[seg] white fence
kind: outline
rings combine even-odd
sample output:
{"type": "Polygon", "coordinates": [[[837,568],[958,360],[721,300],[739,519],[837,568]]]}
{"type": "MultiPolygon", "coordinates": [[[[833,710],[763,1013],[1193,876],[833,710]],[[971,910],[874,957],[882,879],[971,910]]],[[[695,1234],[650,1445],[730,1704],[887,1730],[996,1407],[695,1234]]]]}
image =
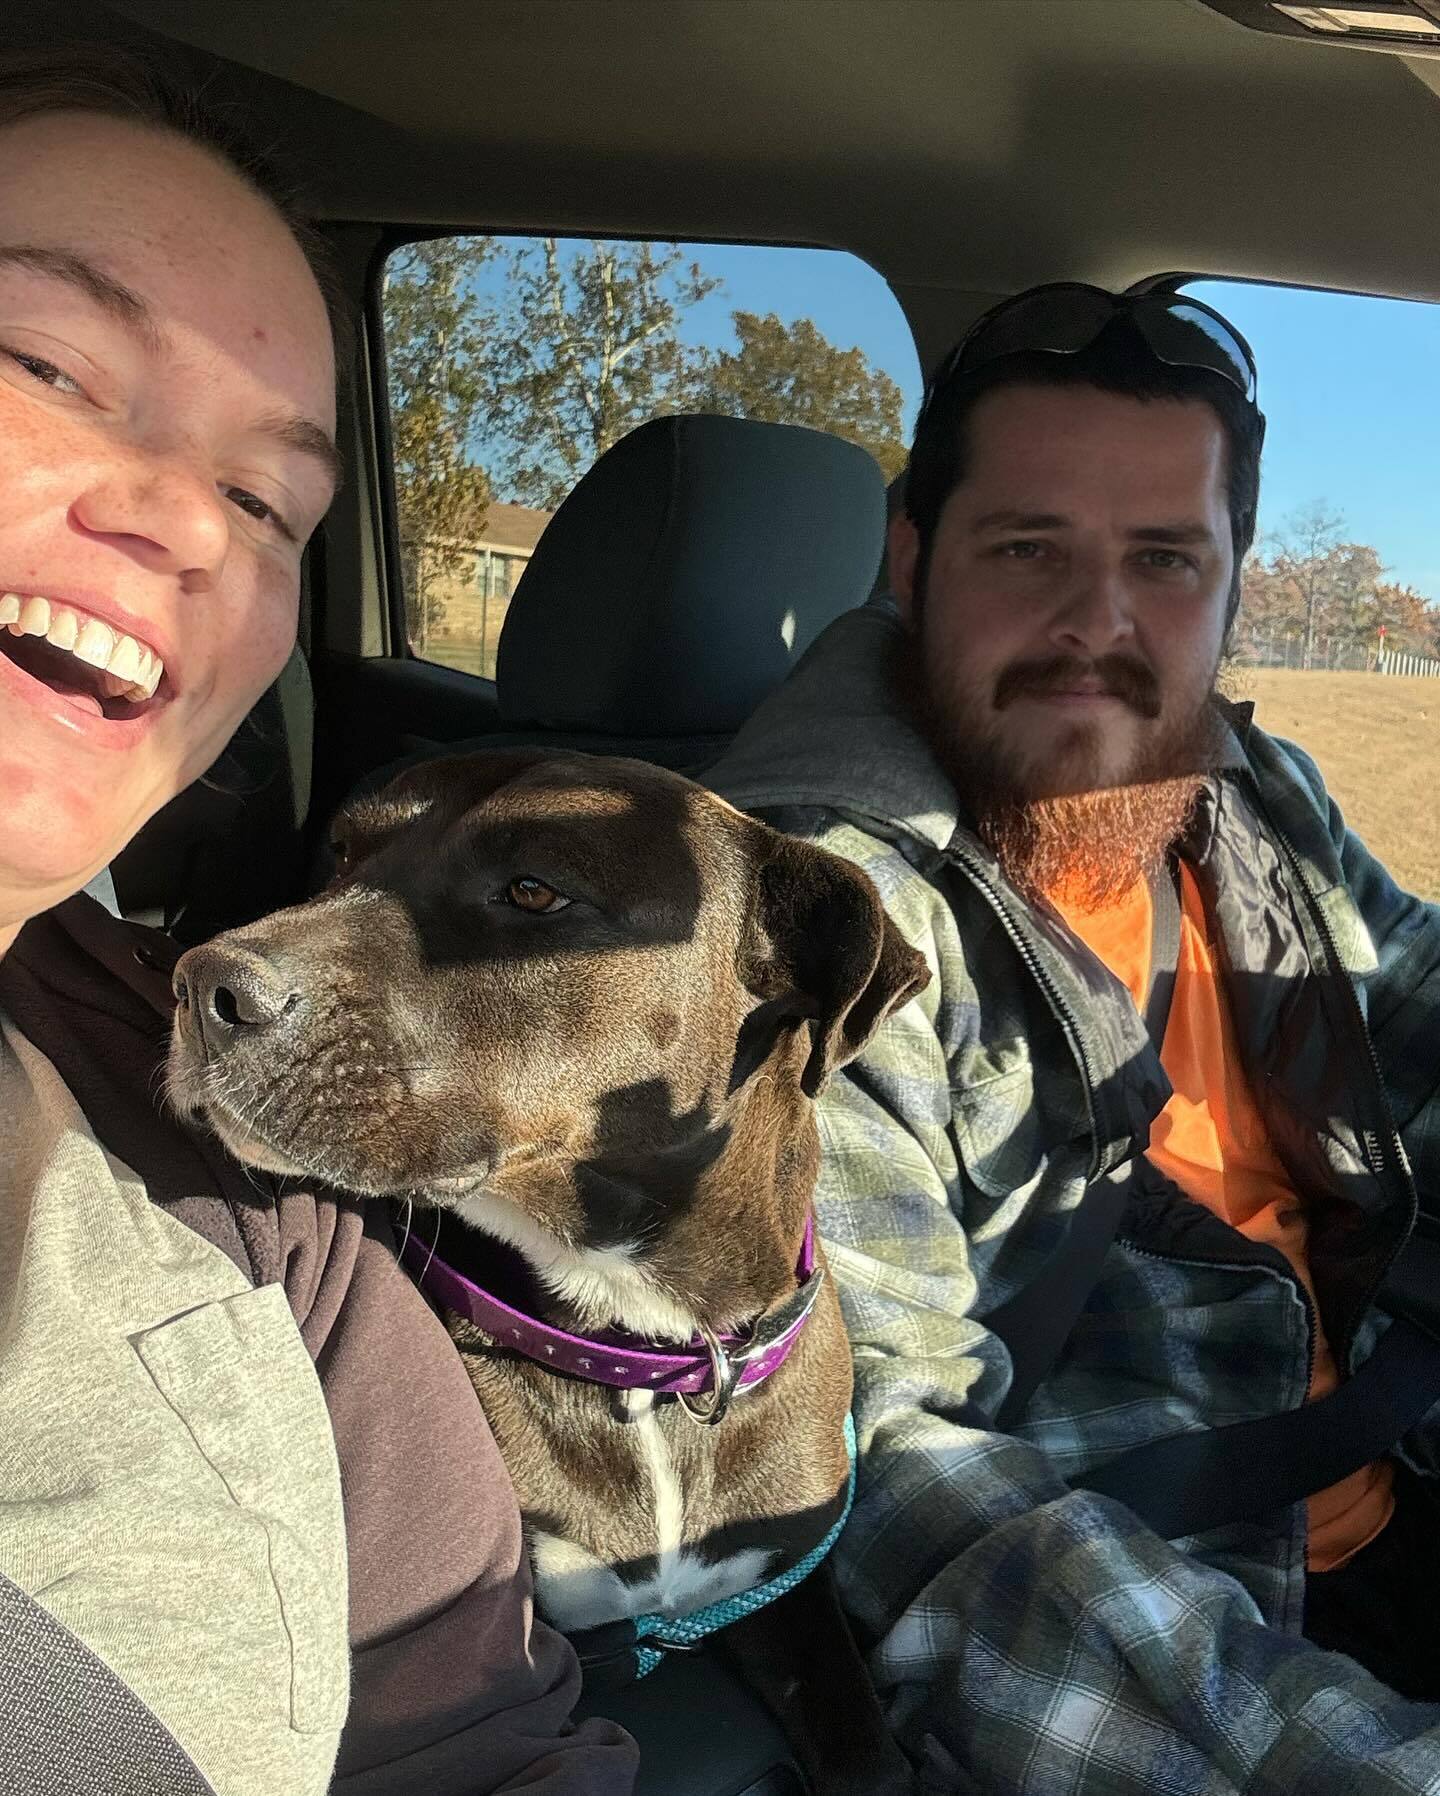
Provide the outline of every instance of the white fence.
{"type": "MultiPolygon", "coordinates": [[[[1377,651],[1374,645],[1365,646],[1320,637],[1313,647],[1310,669],[1316,671],[1355,671],[1414,677],[1440,678],[1440,658],[1419,653],[1390,650],[1377,651]]],[[[1235,646],[1234,659],[1237,664],[1266,668],[1284,668],[1298,671],[1305,666],[1303,646],[1297,637],[1252,636],[1247,640],[1243,639],[1235,646]]]]}
{"type": "Polygon", "coordinates": [[[1417,654],[1386,651],[1380,653],[1377,658],[1376,671],[1382,674],[1410,677],[1440,678],[1440,659],[1417,654]]]}
{"type": "MultiPolygon", "coordinates": [[[[1280,635],[1270,634],[1252,634],[1237,643],[1237,659],[1250,665],[1298,670],[1307,666],[1302,637],[1293,633],[1280,635]]],[[[1312,670],[1373,672],[1377,657],[1373,647],[1328,637],[1316,638],[1308,665],[1312,670]]]]}

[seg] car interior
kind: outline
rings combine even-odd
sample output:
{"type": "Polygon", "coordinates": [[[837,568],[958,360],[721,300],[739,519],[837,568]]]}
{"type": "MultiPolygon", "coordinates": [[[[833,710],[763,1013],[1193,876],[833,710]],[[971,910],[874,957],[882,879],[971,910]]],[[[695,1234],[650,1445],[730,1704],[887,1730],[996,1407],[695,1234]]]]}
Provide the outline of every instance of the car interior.
{"type": "MultiPolygon", "coordinates": [[[[342,382],[341,440],[348,477],[307,558],[300,647],[214,771],[159,815],[111,869],[119,908],[193,942],[304,895],[318,875],[328,818],[346,796],[405,760],[477,746],[536,744],[632,755],[695,774],[702,771],[831,618],[868,597],[881,572],[887,492],[879,464],[852,443],[782,424],[688,414],[652,420],[608,450],[565,496],[514,589],[492,680],[417,655],[408,641],[387,422],[379,282],[387,254],[410,238],[473,232],[834,248],[863,259],[887,283],[925,369],[995,300],[1038,282],[1071,278],[1121,290],[1213,276],[1432,301],[1439,299],[1440,7],[1427,0],[1297,6],[1261,0],[506,0],[245,0],[121,0],[113,6],[23,1],[7,10],[0,34],[64,32],[159,48],[196,72],[301,172],[360,321],[360,350],[342,382]]],[[[705,1654],[674,1660],[611,1708],[643,1742],[642,1790],[676,1796],[785,1796],[804,1787],[774,1727],[705,1654]]]]}

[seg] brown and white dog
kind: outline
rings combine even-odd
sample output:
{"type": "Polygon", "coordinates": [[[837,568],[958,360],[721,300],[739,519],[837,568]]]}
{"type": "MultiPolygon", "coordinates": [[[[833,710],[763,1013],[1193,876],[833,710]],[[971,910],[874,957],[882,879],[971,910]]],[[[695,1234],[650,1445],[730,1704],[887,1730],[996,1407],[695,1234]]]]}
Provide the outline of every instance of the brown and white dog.
{"type": "MultiPolygon", "coordinates": [[[[642,763],[520,750],[428,761],[343,813],[334,832],[338,877],[318,898],[187,953],[180,962],[168,1091],[181,1111],[204,1119],[241,1159],[278,1173],[303,1172],[352,1191],[433,1206],[473,1226],[443,1231],[434,1244],[452,1271],[448,1319],[514,1480],[530,1539],[541,1611],[572,1635],[644,1615],[683,1616],[770,1580],[803,1560],[839,1519],[847,1492],[851,1361],[834,1288],[804,1260],[819,1153],[812,1101],[833,1069],[857,1053],[886,1015],[929,981],[923,960],[898,936],[867,877],[841,859],[772,831],[686,779],[642,763]],[[646,1389],[645,1349],[698,1362],[704,1394],[687,1399],[646,1389]],[[745,1347],[788,1331],[789,1355],[757,1383],[745,1347]],[[598,1340],[610,1383],[591,1382],[564,1343],[598,1340]],[[504,1301],[469,1320],[454,1293],[468,1278],[504,1301]],[[560,1342],[563,1371],[546,1362],[545,1343],[560,1342]]],[[[723,1635],[730,1654],[776,1710],[821,1792],[900,1791],[910,1786],[841,1622],[829,1578],[819,1573],[723,1635]]]]}

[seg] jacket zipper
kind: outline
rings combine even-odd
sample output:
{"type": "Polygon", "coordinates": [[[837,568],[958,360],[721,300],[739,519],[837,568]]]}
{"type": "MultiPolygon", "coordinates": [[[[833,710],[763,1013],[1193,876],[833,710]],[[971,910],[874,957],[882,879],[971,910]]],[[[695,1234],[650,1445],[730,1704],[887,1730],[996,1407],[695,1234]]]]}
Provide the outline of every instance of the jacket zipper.
{"type": "MultiPolygon", "coordinates": [[[[1391,1265],[1414,1226],[1418,1215],[1418,1197],[1384,1086],[1383,1073],[1352,977],[1340,957],[1329,922],[1310,885],[1298,852],[1284,831],[1275,824],[1258,792],[1258,785],[1252,784],[1258,805],[1287,860],[1303,894],[1331,967],[1341,978],[1354,1026],[1364,1047],[1374,1092],[1385,1127],[1381,1132],[1366,1125],[1363,1129],[1365,1152],[1372,1174],[1381,1181],[1392,1171],[1405,1204],[1407,1223],[1364,1293],[1364,1299],[1356,1311],[1356,1322],[1372,1305],[1391,1265]]],[[[1345,1338],[1335,1346],[1339,1365],[1347,1366],[1357,1323],[1349,1324],[1345,1338]]]]}

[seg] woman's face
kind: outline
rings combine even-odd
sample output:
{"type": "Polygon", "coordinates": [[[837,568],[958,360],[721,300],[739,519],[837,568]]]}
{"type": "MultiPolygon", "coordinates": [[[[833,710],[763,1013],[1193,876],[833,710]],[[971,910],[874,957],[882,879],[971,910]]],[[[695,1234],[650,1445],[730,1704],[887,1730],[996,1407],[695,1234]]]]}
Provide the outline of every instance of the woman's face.
{"type": "Polygon", "coordinates": [[[185,140],[130,124],[76,113],[45,116],[4,128],[0,159],[0,949],[17,923],[82,886],[162,805],[211,765],[248,709],[283,666],[295,638],[301,552],[334,493],[334,367],[326,308],[302,254],[279,217],[234,174],[185,140]]]}

